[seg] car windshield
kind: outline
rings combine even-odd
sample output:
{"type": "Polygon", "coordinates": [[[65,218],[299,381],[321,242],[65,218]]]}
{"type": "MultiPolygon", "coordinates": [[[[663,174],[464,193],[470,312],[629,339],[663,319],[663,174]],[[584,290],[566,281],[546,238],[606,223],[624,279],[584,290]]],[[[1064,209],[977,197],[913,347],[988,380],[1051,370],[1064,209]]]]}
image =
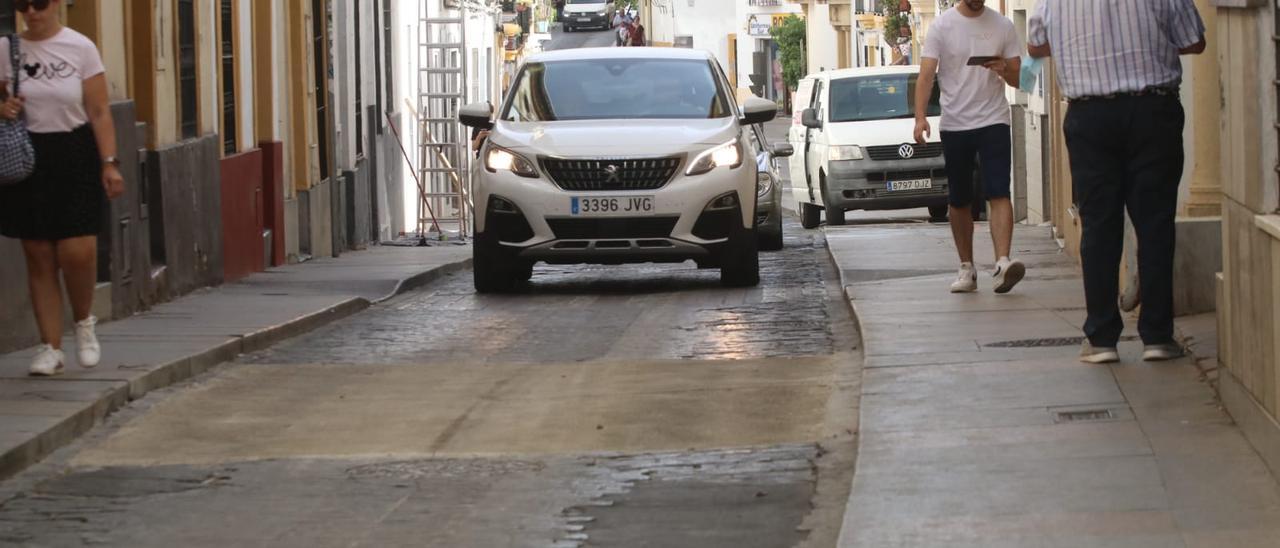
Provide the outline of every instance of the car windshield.
{"type": "Polygon", "coordinates": [[[627,59],[623,58],[558,61],[526,64],[517,81],[502,120],[523,122],[542,121],[621,119],[690,119],[721,118],[731,116],[731,108],[708,61],[672,59],[627,59]]]}
{"type": "MultiPolygon", "coordinates": [[[[829,122],[865,121],[915,117],[914,99],[918,74],[891,74],[886,75],[843,78],[832,81],[830,91],[829,122]]],[[[935,84],[929,105],[927,116],[937,116],[941,114],[941,107],[939,101],[940,88],[935,84]]]]}

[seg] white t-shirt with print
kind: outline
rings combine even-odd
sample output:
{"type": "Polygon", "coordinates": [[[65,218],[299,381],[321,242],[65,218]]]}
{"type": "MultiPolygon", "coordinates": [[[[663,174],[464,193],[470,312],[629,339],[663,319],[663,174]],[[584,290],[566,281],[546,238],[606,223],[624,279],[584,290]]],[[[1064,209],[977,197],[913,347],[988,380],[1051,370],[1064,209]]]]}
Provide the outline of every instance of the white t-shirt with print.
{"type": "MultiPolygon", "coordinates": [[[[70,28],[64,28],[54,36],[41,41],[20,40],[21,65],[20,70],[20,93],[24,99],[24,108],[28,131],[35,133],[69,132],[88,122],[83,99],[83,81],[103,73],[104,68],[99,51],[91,40],[70,28]]],[[[8,82],[12,77],[8,39],[3,37],[0,41],[0,81],[8,82]]]]}
{"type": "Polygon", "coordinates": [[[947,10],[932,23],[928,31],[922,53],[922,57],[937,59],[942,111],[940,131],[965,131],[994,125],[1011,123],[1010,109],[1004,90],[1006,83],[996,73],[982,66],[967,66],[968,58],[975,56],[997,56],[1007,59],[1019,57],[1022,52],[1014,25],[1008,18],[989,8],[984,9],[978,17],[967,17],[954,7],[947,10]]]}

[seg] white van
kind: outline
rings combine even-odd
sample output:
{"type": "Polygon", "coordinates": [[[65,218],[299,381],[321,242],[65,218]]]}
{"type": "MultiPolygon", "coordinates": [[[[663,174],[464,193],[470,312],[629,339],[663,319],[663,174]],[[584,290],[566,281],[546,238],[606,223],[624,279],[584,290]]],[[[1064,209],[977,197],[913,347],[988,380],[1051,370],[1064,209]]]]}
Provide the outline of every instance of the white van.
{"type": "Polygon", "coordinates": [[[936,84],[927,114],[932,128],[931,141],[921,145],[914,143],[914,100],[919,66],[886,66],[835,70],[809,75],[800,81],[795,95],[794,116],[789,138],[796,152],[790,167],[793,195],[799,205],[802,227],[813,228],[819,225],[821,212],[830,226],[844,224],[844,211],[858,209],[871,210],[927,207],[934,219],[946,218],[948,202],[947,177],[938,127],[941,110],[936,84]]]}
{"type": "Polygon", "coordinates": [[[563,27],[566,32],[571,32],[579,28],[588,27],[598,28],[606,30],[611,28],[616,4],[611,0],[566,0],[564,11],[563,27]]]}

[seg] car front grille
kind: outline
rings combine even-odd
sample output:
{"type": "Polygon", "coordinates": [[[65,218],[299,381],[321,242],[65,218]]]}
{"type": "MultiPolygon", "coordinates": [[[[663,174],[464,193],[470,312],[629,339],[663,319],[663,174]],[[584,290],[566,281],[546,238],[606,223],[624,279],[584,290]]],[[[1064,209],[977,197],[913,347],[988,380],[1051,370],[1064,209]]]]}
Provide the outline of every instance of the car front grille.
{"type": "MultiPolygon", "coordinates": [[[[882,161],[902,160],[906,159],[899,153],[903,145],[886,145],[884,146],[871,146],[866,148],[867,153],[871,160],[882,161]]],[[[927,158],[933,158],[943,155],[943,144],[939,142],[937,143],[926,143],[922,145],[915,144],[911,144],[914,154],[908,159],[927,158]]]]}
{"type": "Polygon", "coordinates": [[[612,218],[548,218],[546,221],[557,239],[617,239],[662,238],[669,237],[679,218],[674,216],[662,217],[612,218]]]}
{"type": "Polygon", "coordinates": [[[561,189],[572,191],[606,191],[651,190],[661,188],[673,177],[681,162],[679,157],[632,159],[563,159],[543,158],[541,162],[544,169],[561,189]]]}
{"type": "Polygon", "coordinates": [[[870,172],[866,174],[867,180],[873,182],[895,181],[919,179],[942,178],[946,178],[946,173],[944,169],[936,169],[934,170],[921,170],[890,172],[870,172]]]}

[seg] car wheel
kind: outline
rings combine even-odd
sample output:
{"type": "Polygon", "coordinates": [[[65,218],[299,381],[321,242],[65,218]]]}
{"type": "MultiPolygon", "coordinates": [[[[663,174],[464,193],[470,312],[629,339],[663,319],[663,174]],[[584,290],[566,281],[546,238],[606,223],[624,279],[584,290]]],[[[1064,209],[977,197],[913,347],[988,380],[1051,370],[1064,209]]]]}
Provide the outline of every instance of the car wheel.
{"type": "Polygon", "coordinates": [[[928,209],[931,222],[937,222],[939,223],[948,221],[948,214],[949,208],[945,205],[940,206],[929,206],[928,209]]]}
{"type": "Polygon", "coordinates": [[[759,261],[757,235],[754,230],[738,229],[735,237],[731,237],[721,261],[721,284],[728,287],[747,287],[759,285],[759,261]]]}
{"type": "Polygon", "coordinates": [[[519,280],[519,271],[508,264],[493,246],[482,234],[477,234],[473,242],[473,281],[476,292],[481,294],[509,292],[513,290],[519,280]]]}
{"type": "Polygon", "coordinates": [[[521,282],[527,282],[531,280],[533,276],[534,263],[528,261],[523,263],[516,268],[514,272],[515,273],[514,280],[521,282]]]}
{"type": "Polygon", "coordinates": [[[806,229],[815,229],[820,225],[821,219],[821,208],[811,203],[801,201],[798,205],[801,226],[806,229]]]}
{"type": "Polygon", "coordinates": [[[820,174],[820,188],[824,201],[824,216],[828,226],[839,226],[845,224],[844,210],[837,206],[832,206],[829,193],[827,191],[827,187],[824,174],[820,174]]]}
{"type": "Polygon", "coordinates": [[[758,244],[760,250],[767,251],[777,251],[783,249],[784,245],[783,240],[783,229],[780,214],[777,221],[770,226],[763,230],[757,229],[759,243],[758,244]]]}

